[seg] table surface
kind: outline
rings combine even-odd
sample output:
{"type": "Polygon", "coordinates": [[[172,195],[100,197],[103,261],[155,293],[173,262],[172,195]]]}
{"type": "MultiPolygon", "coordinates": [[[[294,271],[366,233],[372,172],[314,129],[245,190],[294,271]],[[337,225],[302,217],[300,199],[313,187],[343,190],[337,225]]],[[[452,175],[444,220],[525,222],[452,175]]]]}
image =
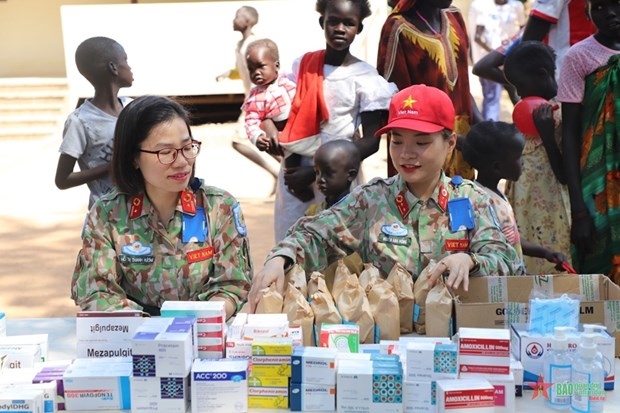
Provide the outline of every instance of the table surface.
{"type": "MultiPolygon", "coordinates": [[[[36,334],[48,334],[48,360],[52,361],[76,358],[76,335],[75,318],[33,318],[31,319],[7,319],[7,335],[36,334]]],[[[542,395],[533,400],[534,392],[530,390],[524,390],[523,397],[516,397],[516,412],[525,412],[529,408],[536,408],[536,413],[545,412],[558,412],[545,405],[542,395]]],[[[620,375],[620,359],[615,358],[616,378],[615,383],[616,390],[606,392],[605,411],[620,411],[620,392],[618,376],[620,375]]],[[[249,412],[264,413],[281,413],[282,409],[250,409],[249,412]]],[[[114,411],[96,411],[102,413],[131,412],[129,411],[112,410],[114,411]]],[[[76,413],[82,412],[72,411],[76,413]]]]}

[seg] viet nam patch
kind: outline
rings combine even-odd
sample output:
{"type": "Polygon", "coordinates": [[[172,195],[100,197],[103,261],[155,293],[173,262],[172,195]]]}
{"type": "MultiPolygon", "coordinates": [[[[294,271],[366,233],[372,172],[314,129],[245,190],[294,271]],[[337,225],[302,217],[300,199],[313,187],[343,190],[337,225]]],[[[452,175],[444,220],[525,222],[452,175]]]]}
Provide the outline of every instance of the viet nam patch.
{"type": "Polygon", "coordinates": [[[154,257],[152,254],[152,247],[143,245],[140,241],[136,241],[122,246],[121,249],[122,254],[118,255],[119,262],[125,264],[152,264],[154,261],[154,257]]]}
{"type": "Polygon", "coordinates": [[[233,210],[233,217],[235,222],[235,226],[237,230],[238,233],[242,236],[246,236],[247,234],[247,228],[242,218],[241,217],[241,209],[239,203],[236,203],[233,207],[232,212],[233,210]]]}

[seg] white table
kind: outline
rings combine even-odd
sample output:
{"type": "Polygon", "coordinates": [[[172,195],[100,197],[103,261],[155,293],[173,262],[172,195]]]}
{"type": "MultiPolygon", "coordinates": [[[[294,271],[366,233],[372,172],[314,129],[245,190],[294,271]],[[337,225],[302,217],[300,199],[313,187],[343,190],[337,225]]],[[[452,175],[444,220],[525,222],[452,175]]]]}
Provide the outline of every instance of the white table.
{"type": "MultiPolygon", "coordinates": [[[[48,359],[52,361],[71,359],[75,357],[76,351],[76,335],[75,318],[35,318],[31,319],[7,319],[7,335],[34,334],[48,333],[49,337],[49,348],[48,359]]],[[[546,406],[542,396],[532,400],[533,390],[524,390],[522,397],[516,399],[516,413],[531,411],[532,408],[536,409],[536,413],[557,411],[546,406]]],[[[618,377],[620,373],[620,359],[616,358],[615,363],[616,373],[615,390],[606,392],[605,412],[620,412],[620,381],[618,377]]],[[[254,413],[280,413],[284,410],[272,409],[250,409],[254,413]]],[[[109,413],[130,412],[126,411],[96,411],[100,413],[109,413]]]]}

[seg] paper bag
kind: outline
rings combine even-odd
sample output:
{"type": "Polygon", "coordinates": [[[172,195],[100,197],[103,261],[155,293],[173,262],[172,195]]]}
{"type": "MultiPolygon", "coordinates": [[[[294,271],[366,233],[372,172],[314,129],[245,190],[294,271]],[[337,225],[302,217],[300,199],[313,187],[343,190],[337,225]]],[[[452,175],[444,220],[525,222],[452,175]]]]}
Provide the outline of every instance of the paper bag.
{"type": "MultiPolygon", "coordinates": [[[[348,267],[341,258],[337,263],[336,269],[334,275],[333,284],[330,290],[335,302],[346,288],[347,283],[349,278],[352,274],[348,267]]],[[[357,278],[357,275],[353,275],[357,278]]]]}
{"type": "Polygon", "coordinates": [[[283,308],[282,312],[288,315],[289,326],[301,326],[303,337],[303,346],[313,346],[314,344],[313,330],[314,320],[314,314],[310,305],[302,293],[293,283],[289,283],[285,294],[283,308]]]}
{"type": "Polygon", "coordinates": [[[381,278],[381,276],[378,268],[376,268],[373,264],[367,263],[362,264],[364,268],[359,276],[359,282],[363,289],[368,292],[367,288],[375,278],[381,278]]]}
{"type": "Polygon", "coordinates": [[[315,322],[314,335],[315,333],[315,343],[319,342],[318,338],[320,333],[320,328],[323,323],[338,324],[342,324],[342,318],[337,309],[333,298],[326,285],[323,277],[316,277],[317,291],[309,297],[309,302],[314,314],[315,322]]]}
{"type": "Polygon", "coordinates": [[[411,274],[399,263],[396,263],[388,275],[387,280],[392,286],[397,297],[400,311],[400,327],[401,333],[411,333],[413,330],[413,315],[414,305],[413,282],[411,274]]]}
{"type": "Polygon", "coordinates": [[[367,297],[375,325],[374,341],[378,343],[381,340],[397,340],[400,336],[400,312],[398,300],[392,286],[384,279],[377,277],[367,287],[367,297]]]}
{"type": "Polygon", "coordinates": [[[415,332],[419,334],[426,334],[425,321],[426,307],[425,305],[428,292],[431,289],[427,275],[430,270],[434,268],[436,264],[434,260],[430,260],[430,262],[421,272],[414,284],[414,314],[413,319],[415,332]]]}
{"type": "Polygon", "coordinates": [[[301,292],[306,299],[308,296],[308,287],[307,283],[305,270],[300,265],[296,264],[285,274],[285,283],[286,287],[290,283],[301,292]]]}
{"type": "Polygon", "coordinates": [[[265,288],[260,291],[260,300],[257,305],[255,313],[258,314],[266,314],[281,313],[283,306],[283,299],[282,294],[279,293],[276,288],[276,283],[272,283],[270,286],[265,288]]]}
{"type": "Polygon", "coordinates": [[[328,289],[332,291],[336,270],[339,264],[339,260],[343,262],[351,273],[360,274],[363,268],[362,260],[358,253],[353,253],[346,256],[331,264],[323,271],[328,289]]]}
{"type": "Polygon", "coordinates": [[[342,317],[344,323],[353,323],[359,325],[359,335],[360,343],[374,343],[374,322],[373,317],[367,297],[365,292],[360,285],[356,274],[349,273],[343,290],[335,301],[339,312],[342,317]]]}
{"type": "Polygon", "coordinates": [[[426,335],[434,337],[451,337],[452,298],[449,291],[441,278],[436,284],[428,293],[426,299],[426,335]]]}
{"type": "Polygon", "coordinates": [[[322,282],[325,283],[325,278],[323,274],[317,271],[313,271],[315,272],[312,272],[309,280],[307,286],[307,295],[308,299],[319,290],[319,279],[322,279],[322,282]]]}

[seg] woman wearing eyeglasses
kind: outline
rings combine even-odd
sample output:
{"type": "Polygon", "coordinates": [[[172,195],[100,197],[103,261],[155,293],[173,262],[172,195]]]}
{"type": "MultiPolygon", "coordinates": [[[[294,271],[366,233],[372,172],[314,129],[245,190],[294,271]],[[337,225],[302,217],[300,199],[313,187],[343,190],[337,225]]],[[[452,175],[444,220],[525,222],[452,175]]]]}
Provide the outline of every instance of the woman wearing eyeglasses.
{"type": "Polygon", "coordinates": [[[152,315],[158,315],[162,303],[167,300],[217,300],[226,302],[227,317],[233,316],[242,305],[248,293],[253,272],[243,216],[238,201],[225,191],[205,184],[193,176],[195,160],[199,153],[201,143],[193,139],[187,113],[181,105],[165,97],[145,96],[133,101],[122,111],[117,121],[111,171],[116,188],[95,203],[88,214],[83,233],[83,246],[79,253],[72,281],[72,298],[83,310],[140,309],[152,315]]]}

